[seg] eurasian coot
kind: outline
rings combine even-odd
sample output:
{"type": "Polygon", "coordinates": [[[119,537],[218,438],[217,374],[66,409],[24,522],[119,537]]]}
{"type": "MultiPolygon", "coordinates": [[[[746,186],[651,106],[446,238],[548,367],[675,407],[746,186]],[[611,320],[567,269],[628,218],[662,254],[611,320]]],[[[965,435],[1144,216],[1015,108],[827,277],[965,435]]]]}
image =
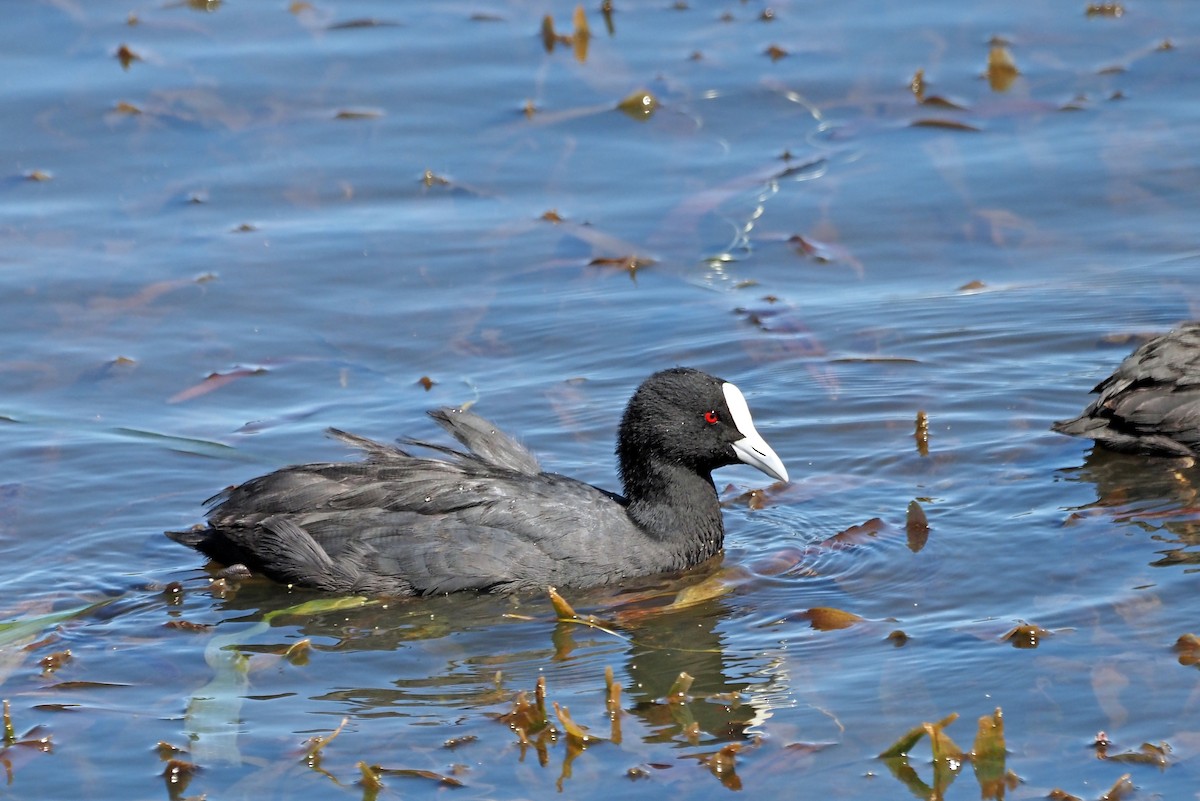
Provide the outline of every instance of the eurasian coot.
{"type": "Polygon", "coordinates": [[[1143,344],[1124,360],[1112,375],[1102,381],[1091,391],[1099,395],[1077,418],[1055,422],[1051,428],[1062,433],[1090,438],[1116,451],[1171,456],[1200,456],[1200,322],[1191,322],[1143,344]]]}
{"type": "Polygon", "coordinates": [[[167,535],[225,565],[242,565],[278,581],[332,592],[424,595],[464,590],[511,592],[556,586],[578,588],[609,584],[635,577],[688,568],[718,553],[723,545],[723,522],[711,470],[742,461],[781,481],[788,480],[784,464],[755,429],[746,401],[736,386],[694,369],[674,368],[654,374],[639,387],[627,405],[619,429],[616,449],[625,497],[558,474],[543,472],[533,454],[482,418],[465,410],[441,409],[430,413],[466,450],[409,440],[402,444],[438,451],[447,458],[412,455],[408,450],[334,430],[330,433],[365,452],[365,462],[312,464],[286,467],[229,489],[210,499],[206,525],[167,535]]]}

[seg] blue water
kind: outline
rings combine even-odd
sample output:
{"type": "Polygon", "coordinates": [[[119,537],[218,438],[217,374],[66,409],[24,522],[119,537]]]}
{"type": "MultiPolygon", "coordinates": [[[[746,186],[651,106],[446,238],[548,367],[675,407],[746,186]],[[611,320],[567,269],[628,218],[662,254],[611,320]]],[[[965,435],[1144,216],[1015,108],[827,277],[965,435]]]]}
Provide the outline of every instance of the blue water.
{"type": "MultiPolygon", "coordinates": [[[[1198,316],[1196,213],[1200,9],[1183,2],[1128,6],[1121,17],[1087,17],[1082,6],[997,3],[777,4],[739,3],[617,3],[610,34],[597,7],[584,7],[592,34],[584,60],[561,43],[548,53],[539,32],[545,13],[570,34],[571,6],[545,3],[344,4],[31,5],[5,24],[0,209],[0,695],[9,701],[15,739],[50,737],[52,751],[5,742],[0,796],[13,799],[392,797],[444,793],[435,778],[387,774],[373,797],[357,763],[454,777],[456,798],[721,796],[738,788],[774,797],[875,798],[930,794],[875,757],[914,725],[960,714],[946,732],[970,751],[978,717],[1004,709],[1008,798],[1044,798],[1053,788],[1096,799],[1128,772],[1134,799],[1191,797],[1197,782],[1196,667],[1181,665],[1173,643],[1195,629],[1196,470],[1179,464],[1098,453],[1047,428],[1085,405],[1088,391],[1144,336],[1198,316]],[[258,581],[214,585],[200,557],[160,535],[201,520],[204,497],[279,465],[347,455],[321,432],[332,425],[378,438],[435,435],[424,409],[467,402],[527,443],[549,467],[616,490],[612,436],[628,394],[649,372],[681,363],[736,381],[793,478],[753,510],[738,496],[765,484],[749,468],[719,472],[728,532],[724,562],[685,580],[570,598],[605,628],[556,623],[548,600],[460,597],[270,614],[322,598],[258,581]],[[499,719],[538,679],[598,739],[576,755],[562,737],[527,746],[499,719]],[[1002,92],[985,78],[991,37],[1003,37],[1021,74],[1002,92]],[[1165,742],[1167,767],[1095,758],[1100,731],[1114,755],[1165,742]],[[814,630],[805,614],[829,606],[864,618],[844,630],[814,630]],[[197,772],[184,784],[165,781],[161,741],[197,772]],[[910,542],[904,519],[914,499],[929,518],[928,542],[910,542]],[[641,119],[615,108],[633,92],[650,92],[661,105],[641,119]],[[1024,620],[1052,633],[1020,650],[1002,637],[1024,620]],[[963,107],[919,106],[907,85],[920,68],[931,94],[963,107]],[[604,706],[606,666],[623,689],[618,732],[604,706]],[[348,721],[314,765],[303,743],[348,721]],[[735,743],[735,773],[712,769],[710,754],[735,743]],[[681,671],[695,678],[685,704],[665,698],[681,671]],[[913,440],[918,411],[928,415],[928,455],[913,440]],[[289,659],[282,652],[307,638],[312,649],[289,659]],[[122,68],[121,45],[141,57],[122,68]],[[52,671],[41,660],[71,651],[52,671]]],[[[950,800],[997,794],[967,765],[942,792],[950,800]]],[[[935,783],[925,740],[909,759],[922,783],[935,783]]]]}

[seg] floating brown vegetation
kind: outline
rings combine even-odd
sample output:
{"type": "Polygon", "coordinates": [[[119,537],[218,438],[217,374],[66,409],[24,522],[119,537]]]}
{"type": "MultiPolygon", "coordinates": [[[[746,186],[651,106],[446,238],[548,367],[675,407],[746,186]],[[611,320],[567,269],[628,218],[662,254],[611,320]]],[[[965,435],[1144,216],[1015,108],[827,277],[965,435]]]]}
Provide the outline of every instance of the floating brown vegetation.
{"type": "Polygon", "coordinates": [[[428,392],[436,385],[436,382],[426,375],[419,378],[416,383],[428,392]]]}
{"type": "Polygon", "coordinates": [[[1174,646],[1174,650],[1178,653],[1178,663],[1185,666],[1200,666],[1200,637],[1194,634],[1189,633],[1180,636],[1177,640],[1174,646]]]}
{"type": "Polygon", "coordinates": [[[773,45],[768,46],[764,52],[774,63],[788,56],[789,55],[788,51],[777,45],[771,44],[773,45]]]}
{"type": "Polygon", "coordinates": [[[185,402],[204,395],[221,388],[235,381],[245,377],[265,374],[269,371],[264,367],[240,367],[224,373],[216,372],[211,373],[199,383],[177,393],[169,398],[167,402],[171,404],[185,402]]]}
{"type": "MultiPolygon", "coordinates": [[[[581,63],[586,61],[591,34],[583,5],[578,5],[573,14],[573,31],[569,34],[560,34],[556,32],[552,15],[548,14],[543,17],[540,33],[544,48],[547,53],[552,53],[558,44],[572,48],[575,58],[581,63]]],[[[611,31],[611,18],[606,16],[607,21],[611,31]]]]}
{"type": "Polygon", "coordinates": [[[796,615],[794,619],[807,620],[813,629],[820,631],[838,630],[848,628],[863,620],[862,617],[850,612],[831,607],[814,607],[796,615]]]}
{"type": "Polygon", "coordinates": [[[46,656],[39,660],[39,664],[42,670],[43,677],[50,676],[73,658],[70,650],[63,650],[46,656]]]}
{"type": "Polygon", "coordinates": [[[115,57],[121,64],[123,69],[127,70],[133,62],[142,60],[142,57],[127,45],[121,44],[117,49],[115,53],[115,57]]]}
{"type": "Polygon", "coordinates": [[[1020,777],[1005,768],[1006,751],[1002,712],[998,706],[993,713],[979,718],[976,736],[971,752],[964,752],[944,730],[959,717],[956,712],[935,723],[925,722],[909,730],[880,755],[894,776],[905,785],[914,796],[921,798],[943,798],[965,763],[972,763],[982,798],[1004,798],[1006,790],[1011,791],[1020,784],[1020,777]],[[909,753],[923,737],[927,738],[932,752],[933,770],[932,785],[926,784],[909,762],[909,753]]]}
{"type": "Polygon", "coordinates": [[[1092,3],[1087,6],[1085,13],[1087,17],[1098,17],[1119,18],[1123,16],[1125,12],[1124,6],[1119,3],[1092,3]]]}
{"type": "Polygon", "coordinates": [[[3,734],[0,743],[0,765],[4,769],[7,784],[12,785],[14,778],[14,759],[17,749],[46,753],[51,753],[53,749],[51,735],[40,726],[34,726],[22,735],[17,736],[12,719],[9,699],[2,700],[2,722],[3,734]]]}
{"type": "Polygon", "coordinates": [[[636,90],[624,98],[617,104],[616,108],[635,120],[644,121],[650,118],[659,107],[660,103],[654,95],[646,90],[636,90]]]}
{"type": "Polygon", "coordinates": [[[24,175],[25,180],[33,182],[48,182],[53,180],[53,176],[50,172],[37,169],[27,171],[24,175]]]}
{"type": "Polygon", "coordinates": [[[1052,636],[1053,632],[1021,620],[1018,624],[1001,636],[1001,640],[1011,643],[1015,648],[1024,649],[1030,649],[1038,647],[1042,639],[1052,636]]]}
{"type": "Polygon", "coordinates": [[[927,413],[923,410],[918,410],[915,421],[914,438],[919,456],[926,457],[929,455],[929,423],[927,413]]]}
{"type": "Polygon", "coordinates": [[[928,539],[930,529],[926,514],[918,501],[914,499],[909,503],[906,514],[906,528],[907,544],[911,552],[916,553],[923,549],[928,539]]]}
{"type": "Polygon", "coordinates": [[[210,631],[213,627],[212,624],[206,624],[196,623],[181,619],[167,621],[164,625],[164,628],[195,633],[201,633],[210,631]]]}
{"type": "Polygon", "coordinates": [[[385,776],[421,779],[432,781],[442,786],[459,787],[463,786],[463,782],[459,779],[432,771],[417,769],[402,769],[386,768],[377,764],[369,765],[364,761],[358,761],[357,766],[361,775],[358,783],[364,788],[363,801],[374,801],[378,793],[385,785],[380,778],[385,776]]]}
{"type": "Polygon", "coordinates": [[[910,90],[919,104],[951,110],[965,110],[965,107],[938,95],[929,95],[925,92],[927,88],[923,69],[918,69],[911,80],[909,86],[910,90]]]}
{"type": "Polygon", "coordinates": [[[326,30],[333,31],[344,30],[367,29],[383,27],[397,27],[399,24],[395,22],[373,18],[357,18],[341,22],[333,23],[326,26],[326,30]]]}
{"type": "Polygon", "coordinates": [[[931,118],[922,118],[911,121],[910,126],[915,127],[939,128],[949,130],[965,132],[979,132],[983,129],[962,121],[931,118]]]}
{"type": "Polygon", "coordinates": [[[614,267],[629,273],[631,278],[636,278],[637,270],[657,264],[654,259],[631,254],[626,256],[616,257],[601,257],[593,258],[587,266],[614,267]]]}
{"type": "Polygon", "coordinates": [[[199,772],[200,768],[193,763],[185,760],[172,758],[167,760],[161,775],[164,780],[169,798],[173,801],[179,801],[184,798],[183,794],[186,790],[193,776],[199,772]]]}
{"type": "Polygon", "coordinates": [[[990,46],[986,72],[987,79],[992,90],[998,92],[1004,92],[1008,90],[1020,74],[1012,54],[1002,41],[994,40],[990,46]]]}
{"type": "Polygon", "coordinates": [[[1165,741],[1157,744],[1143,743],[1135,750],[1116,753],[1109,753],[1110,743],[1106,740],[1098,740],[1096,746],[1096,755],[1098,759],[1110,761],[1153,766],[1165,771],[1169,764],[1168,756],[1172,749],[1165,741]]]}
{"type": "Polygon", "coordinates": [[[696,755],[700,762],[705,765],[716,778],[728,789],[737,791],[742,789],[742,783],[736,772],[735,756],[742,748],[741,743],[729,743],[713,753],[696,755]]]}
{"type": "Polygon", "coordinates": [[[383,117],[384,113],[381,109],[367,108],[361,109],[343,109],[336,112],[334,118],[340,120],[358,120],[375,119],[383,117]]]}

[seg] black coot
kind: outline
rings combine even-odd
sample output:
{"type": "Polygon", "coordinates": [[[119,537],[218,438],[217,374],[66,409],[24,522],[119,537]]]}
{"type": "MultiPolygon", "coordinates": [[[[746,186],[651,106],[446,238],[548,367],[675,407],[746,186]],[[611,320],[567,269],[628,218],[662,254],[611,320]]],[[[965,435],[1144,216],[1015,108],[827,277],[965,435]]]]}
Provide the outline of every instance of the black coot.
{"type": "Polygon", "coordinates": [[[1191,322],[1143,344],[1124,360],[1113,374],[1091,390],[1099,395],[1077,418],[1055,422],[1052,429],[1063,433],[1091,438],[1116,451],[1171,456],[1200,456],[1200,322],[1191,322]]]}
{"type": "Polygon", "coordinates": [[[365,451],[365,462],[293,465],[226,490],[212,499],[206,525],[167,535],[225,565],[242,565],[278,581],[332,592],[424,595],[464,590],[511,592],[556,586],[582,588],[690,567],[718,553],[723,545],[723,521],[710,471],[741,461],[779,480],[788,480],[784,464],[756,431],[746,401],[736,386],[693,369],[675,368],[648,377],[629,401],[619,428],[617,449],[625,497],[541,469],[531,452],[468,410],[440,409],[429,414],[467,448],[465,452],[413,440],[404,443],[438,451],[448,459],[412,455],[406,450],[335,430],[331,434],[365,451]]]}

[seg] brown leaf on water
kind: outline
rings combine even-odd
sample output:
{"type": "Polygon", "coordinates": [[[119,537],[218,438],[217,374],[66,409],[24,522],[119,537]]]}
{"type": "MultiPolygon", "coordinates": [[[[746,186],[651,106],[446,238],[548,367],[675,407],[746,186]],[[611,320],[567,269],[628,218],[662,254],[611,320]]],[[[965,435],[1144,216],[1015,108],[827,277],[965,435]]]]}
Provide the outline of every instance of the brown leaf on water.
{"type": "Polygon", "coordinates": [[[546,211],[540,216],[540,220],[556,224],[564,222],[564,219],[557,210],[552,209],[546,211]]]}
{"type": "Polygon", "coordinates": [[[156,745],[154,749],[161,761],[167,761],[180,755],[188,753],[187,749],[173,745],[164,741],[159,741],[156,745]]]}
{"type": "Polygon", "coordinates": [[[314,8],[312,4],[303,0],[294,0],[288,5],[288,12],[295,15],[314,10],[314,8]]]}
{"type": "Polygon", "coordinates": [[[606,257],[598,257],[591,260],[587,266],[617,267],[629,273],[631,278],[635,278],[638,270],[644,267],[652,266],[657,263],[654,259],[632,255],[614,258],[606,257]]]}
{"type": "Polygon", "coordinates": [[[617,105],[617,109],[636,120],[643,121],[650,118],[659,107],[659,102],[650,92],[643,90],[638,90],[625,97],[617,105]]]}
{"type": "Polygon", "coordinates": [[[384,786],[380,778],[377,767],[369,766],[365,761],[360,761],[356,764],[360,771],[360,778],[358,782],[368,793],[376,793],[384,786]]]}
{"type": "Polygon", "coordinates": [[[1130,774],[1124,774],[1119,778],[1109,790],[1100,797],[1099,801],[1120,801],[1132,795],[1135,791],[1135,787],[1131,780],[1130,774]]]}
{"type": "Polygon", "coordinates": [[[736,791],[742,789],[742,783],[736,772],[735,756],[742,748],[741,743],[729,743],[714,753],[705,755],[698,755],[701,763],[706,765],[715,777],[717,777],[726,788],[736,791]]]}
{"type": "Polygon", "coordinates": [[[53,175],[47,171],[36,169],[28,171],[24,175],[25,179],[32,182],[48,182],[53,180],[53,175]]]}
{"type": "Polygon", "coordinates": [[[143,112],[141,108],[135,104],[124,101],[120,101],[113,107],[112,111],[119,114],[124,114],[134,116],[142,114],[143,112]]]}
{"type": "Polygon", "coordinates": [[[889,758],[906,756],[919,740],[928,733],[927,727],[933,725],[939,728],[943,728],[954,722],[958,717],[958,713],[953,713],[934,724],[923,723],[907,731],[890,746],[879,754],[879,758],[889,758]]]}
{"type": "Polygon", "coordinates": [[[553,17],[547,13],[543,18],[540,31],[541,36],[544,48],[547,53],[552,52],[558,39],[557,35],[554,29],[553,17]]]}
{"type": "Polygon", "coordinates": [[[1102,758],[1111,761],[1155,766],[1164,771],[1168,766],[1168,755],[1172,752],[1170,747],[1165,741],[1158,744],[1144,743],[1135,751],[1129,751],[1116,754],[1109,754],[1105,751],[1102,758]]]}
{"type": "Polygon", "coordinates": [[[906,518],[907,547],[914,553],[919,552],[925,545],[928,539],[930,529],[925,512],[915,498],[908,506],[906,518]]]}
{"type": "Polygon", "coordinates": [[[980,132],[982,129],[970,124],[954,120],[930,118],[915,119],[910,124],[911,127],[920,127],[939,128],[949,130],[965,132],[980,132]]]}
{"type": "Polygon", "coordinates": [[[1084,801],[1079,797],[1068,793],[1056,787],[1047,794],[1047,798],[1051,801],[1084,801]]]}
{"type": "MultiPolygon", "coordinates": [[[[377,778],[382,775],[406,778],[416,778],[434,781],[442,785],[453,787],[462,787],[464,782],[453,777],[427,770],[417,769],[397,769],[385,768],[378,765],[371,765],[368,769],[377,778]]],[[[359,771],[363,770],[361,761],[359,771]]]]}
{"type": "Polygon", "coordinates": [[[193,776],[200,771],[199,767],[193,763],[178,759],[168,759],[161,775],[165,782],[169,798],[174,799],[181,799],[193,776]]]}
{"type": "Polygon", "coordinates": [[[573,52],[578,62],[582,63],[586,61],[591,34],[583,5],[579,5],[575,8],[573,19],[573,33],[571,37],[573,52]]]}
{"type": "Polygon", "coordinates": [[[1099,17],[1118,18],[1124,15],[1125,11],[1124,7],[1120,3],[1110,2],[1108,3],[1093,3],[1088,5],[1085,13],[1087,17],[1099,17]]]}
{"type": "Polygon", "coordinates": [[[1002,761],[1006,752],[1002,709],[998,707],[991,715],[981,716],[978,721],[978,728],[972,751],[975,760],[998,759],[1002,761]]]}
{"type": "Polygon", "coordinates": [[[1001,636],[1000,640],[1009,642],[1016,648],[1025,649],[1037,647],[1042,639],[1051,636],[1052,632],[1039,626],[1021,621],[1020,623],[1001,636]]]}
{"type": "Polygon", "coordinates": [[[384,112],[380,109],[365,108],[361,109],[343,109],[336,112],[333,118],[341,120],[351,120],[374,119],[384,116],[384,112]]]}
{"type": "Polygon", "coordinates": [[[726,579],[726,575],[724,571],[708,577],[698,583],[689,585],[679,591],[671,602],[662,611],[666,612],[684,609],[710,600],[728,595],[734,588],[734,584],[726,579]]]}
{"type": "Polygon", "coordinates": [[[549,723],[545,705],[546,690],[544,676],[539,676],[535,689],[535,703],[530,703],[525,691],[520,691],[514,700],[512,709],[508,712],[498,716],[498,720],[520,735],[524,739],[545,729],[549,723]]]}
{"type": "Polygon", "coordinates": [[[830,607],[813,607],[797,615],[798,619],[808,620],[814,630],[823,631],[838,630],[848,628],[863,620],[862,617],[850,612],[830,607]]]}
{"type": "Polygon", "coordinates": [[[972,764],[983,798],[1002,799],[1013,775],[1006,771],[1006,745],[1004,737],[1003,714],[998,706],[993,714],[980,717],[976,736],[972,750],[972,764]]]}
{"type": "Polygon", "coordinates": [[[311,760],[319,755],[321,751],[341,733],[349,721],[349,717],[343,717],[338,726],[328,734],[311,737],[304,741],[304,754],[306,759],[311,760]]]}
{"type": "Polygon", "coordinates": [[[694,677],[685,672],[681,672],[668,691],[667,697],[667,701],[674,704],[686,702],[688,697],[688,693],[694,681],[694,677]]]}
{"type": "Polygon", "coordinates": [[[570,740],[573,740],[575,745],[580,746],[586,745],[593,738],[587,734],[585,729],[571,718],[568,707],[560,706],[557,702],[553,702],[552,706],[563,731],[570,740]]]}
{"type": "Polygon", "coordinates": [[[431,390],[436,383],[429,376],[423,376],[415,382],[427,391],[431,390]]]}
{"type": "Polygon", "coordinates": [[[432,170],[426,169],[422,175],[421,182],[426,188],[431,188],[435,186],[449,186],[451,182],[442,176],[435,174],[432,170]]]}
{"type": "Polygon", "coordinates": [[[918,410],[915,420],[914,438],[919,456],[926,457],[929,453],[929,423],[927,413],[923,410],[918,410]]]}
{"type": "Polygon", "coordinates": [[[1177,640],[1174,646],[1174,650],[1178,653],[1178,663],[1185,666],[1195,666],[1200,665],[1200,637],[1194,634],[1189,633],[1180,636],[1177,640]]]}
{"type": "Polygon", "coordinates": [[[938,95],[931,95],[924,98],[920,103],[925,106],[957,111],[966,111],[967,107],[938,95]]]}
{"type": "Polygon", "coordinates": [[[71,691],[82,690],[122,688],[132,686],[124,683],[82,680],[66,681],[56,683],[45,689],[52,690],[69,690],[71,691]]]}
{"type": "Polygon", "coordinates": [[[989,52],[986,75],[991,89],[996,92],[1003,92],[1008,90],[1020,74],[1011,53],[1005,45],[999,42],[993,42],[989,52]]]}
{"type": "Polygon", "coordinates": [[[307,664],[312,650],[312,643],[310,638],[304,638],[287,647],[283,654],[284,658],[293,665],[302,666],[307,664]]]}
{"type": "Polygon", "coordinates": [[[191,400],[223,387],[239,379],[249,376],[265,374],[269,371],[261,366],[256,368],[238,368],[227,373],[211,373],[203,381],[178,393],[167,400],[169,404],[179,403],[191,400]]]}
{"type": "Polygon", "coordinates": [[[891,631],[885,639],[896,647],[901,647],[907,644],[910,638],[904,631],[898,629],[891,631]]]}
{"type": "Polygon", "coordinates": [[[924,723],[923,727],[927,736],[929,737],[933,760],[937,762],[961,762],[964,756],[963,752],[944,730],[946,724],[940,723],[924,723]]]}
{"type": "Polygon", "coordinates": [[[781,60],[789,55],[788,51],[777,45],[773,44],[768,46],[764,53],[766,55],[774,62],[781,60]]]}
{"type": "Polygon", "coordinates": [[[982,281],[977,279],[968,282],[956,288],[956,291],[961,292],[970,292],[984,289],[987,285],[982,281]]]}
{"type": "Polygon", "coordinates": [[[578,620],[580,617],[571,605],[557,591],[555,587],[549,587],[548,592],[552,605],[559,620],[578,620]]]}
{"type": "Polygon", "coordinates": [[[605,671],[606,693],[606,710],[612,721],[612,726],[610,738],[615,744],[621,744],[620,720],[622,715],[621,698],[622,687],[614,678],[614,674],[611,666],[606,666],[605,671]]]}
{"type": "Polygon", "coordinates": [[[836,257],[832,247],[814,238],[797,234],[788,238],[787,242],[798,253],[819,263],[830,263],[836,261],[836,257]]]}
{"type": "Polygon", "coordinates": [[[469,734],[449,739],[443,742],[442,747],[451,750],[455,750],[461,746],[473,743],[479,740],[477,735],[469,734]]]}
{"type": "Polygon", "coordinates": [[[70,650],[63,650],[46,656],[39,660],[39,664],[42,669],[43,676],[52,674],[73,658],[70,650]]]}
{"type": "Polygon", "coordinates": [[[129,66],[135,61],[141,61],[142,57],[126,45],[122,43],[115,52],[115,56],[121,63],[123,69],[128,70],[129,66]]]}
{"type": "Polygon", "coordinates": [[[357,18],[341,22],[329,24],[325,29],[330,31],[345,30],[363,29],[385,27],[397,27],[400,23],[372,18],[357,18]]]}
{"type": "Polygon", "coordinates": [[[918,102],[923,102],[925,95],[925,86],[924,73],[923,69],[918,69],[910,81],[909,87],[918,102]]]}
{"type": "Polygon", "coordinates": [[[837,547],[867,542],[877,536],[888,527],[881,518],[873,518],[861,524],[849,527],[826,539],[821,544],[827,547],[837,547]]]}
{"type": "Polygon", "coordinates": [[[213,628],[212,624],[196,623],[181,619],[167,621],[164,625],[164,627],[175,630],[198,633],[207,632],[213,628]]]}

